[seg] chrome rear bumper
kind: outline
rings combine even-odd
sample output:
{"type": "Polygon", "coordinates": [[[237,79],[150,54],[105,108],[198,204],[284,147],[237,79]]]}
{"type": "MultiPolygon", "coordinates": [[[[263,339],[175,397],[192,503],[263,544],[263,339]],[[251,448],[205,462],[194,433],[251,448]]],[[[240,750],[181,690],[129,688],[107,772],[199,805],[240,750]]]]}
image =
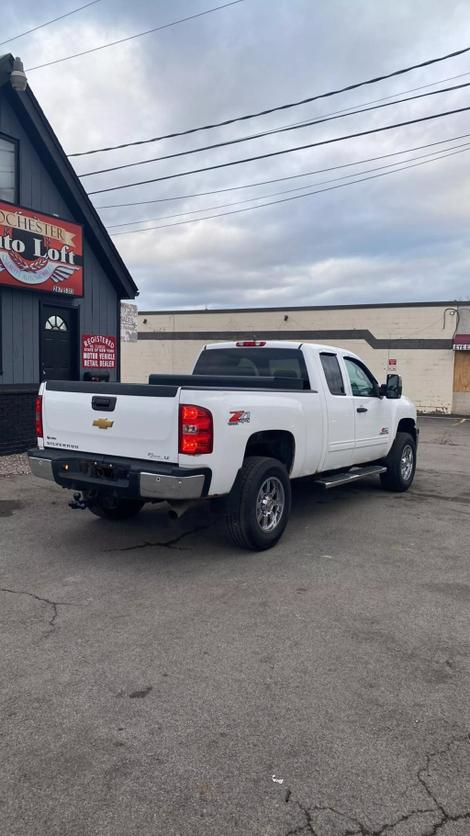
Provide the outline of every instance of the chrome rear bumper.
{"type": "Polygon", "coordinates": [[[52,460],[45,458],[38,458],[34,456],[28,455],[29,466],[33,475],[37,477],[46,479],[51,481],[55,481],[52,465],[52,460]]]}
{"type": "Polygon", "coordinates": [[[205,476],[201,474],[195,475],[175,476],[151,473],[141,472],[139,477],[140,495],[144,498],[153,498],[165,500],[169,500],[182,499],[186,500],[199,498],[202,494],[205,480],[205,476]]]}
{"type": "Polygon", "coordinates": [[[55,482],[66,488],[83,491],[93,490],[103,492],[112,491],[120,495],[148,500],[193,500],[207,495],[211,476],[211,471],[204,467],[195,472],[189,469],[180,468],[176,465],[157,465],[151,470],[148,464],[134,460],[104,456],[98,458],[92,454],[62,450],[29,450],[28,457],[31,471],[34,476],[55,482]]]}

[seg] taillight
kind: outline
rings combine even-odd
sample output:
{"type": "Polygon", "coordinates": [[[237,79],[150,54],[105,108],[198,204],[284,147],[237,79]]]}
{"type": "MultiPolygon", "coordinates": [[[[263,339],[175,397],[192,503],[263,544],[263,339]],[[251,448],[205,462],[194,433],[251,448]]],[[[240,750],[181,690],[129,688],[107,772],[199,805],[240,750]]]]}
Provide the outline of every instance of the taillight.
{"type": "Polygon", "coordinates": [[[211,453],[213,449],[213,422],[211,412],[205,408],[194,405],[185,404],[180,406],[179,413],[179,453],[190,455],[195,455],[211,453]]]}
{"type": "Polygon", "coordinates": [[[35,433],[38,438],[42,438],[43,436],[42,408],[42,396],[38,395],[35,400],[35,433]]]}
{"type": "Polygon", "coordinates": [[[263,347],[266,345],[266,341],[258,340],[246,340],[242,341],[237,341],[236,344],[237,347],[263,347]]]}

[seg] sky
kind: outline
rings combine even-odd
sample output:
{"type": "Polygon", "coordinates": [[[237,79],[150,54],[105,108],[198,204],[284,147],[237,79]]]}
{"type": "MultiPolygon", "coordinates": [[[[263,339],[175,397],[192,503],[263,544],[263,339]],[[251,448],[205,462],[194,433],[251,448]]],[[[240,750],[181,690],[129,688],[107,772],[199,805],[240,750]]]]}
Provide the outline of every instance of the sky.
{"type": "MultiPolygon", "coordinates": [[[[95,194],[91,198],[139,288],[140,310],[320,305],[470,299],[470,111],[362,137],[206,172],[95,194]],[[359,161],[403,151],[398,155],[364,164],[359,161]],[[386,172],[385,176],[350,184],[354,180],[386,172]],[[193,222],[195,218],[222,213],[221,217],[193,222]],[[254,183],[309,174],[275,183],[254,183]],[[318,194],[285,200],[312,190],[318,194]],[[442,140],[442,145],[409,151],[442,140]],[[262,208],[270,199],[284,202],[262,208]]],[[[33,71],[37,65],[116,40],[222,4],[221,0],[101,0],[80,12],[0,47],[22,57],[30,84],[67,154],[143,139],[200,126],[293,102],[470,46],[470,3],[448,0],[250,0],[95,53],[33,71]]],[[[90,172],[225,141],[350,109],[365,107],[378,98],[413,96],[412,88],[430,85],[418,93],[470,82],[470,53],[366,87],[236,124],[126,149],[70,159],[89,192],[267,153],[470,106],[470,87],[207,151],[93,176],[90,172]]],[[[82,5],[82,0],[25,2],[3,1],[0,41],[82,5]]]]}

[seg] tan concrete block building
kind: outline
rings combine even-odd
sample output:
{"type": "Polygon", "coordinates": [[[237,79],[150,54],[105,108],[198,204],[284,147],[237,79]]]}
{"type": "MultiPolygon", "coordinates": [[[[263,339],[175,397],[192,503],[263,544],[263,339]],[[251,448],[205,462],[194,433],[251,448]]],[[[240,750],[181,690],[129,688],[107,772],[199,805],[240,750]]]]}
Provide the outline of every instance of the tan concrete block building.
{"type": "Polygon", "coordinates": [[[213,310],[143,311],[138,314],[138,341],[122,343],[122,381],[141,382],[147,380],[150,373],[167,372],[190,372],[199,351],[206,343],[244,339],[282,339],[331,344],[346,348],[361,356],[381,382],[389,371],[397,371],[403,378],[404,392],[414,401],[421,412],[470,415],[470,303],[450,301],[414,303],[319,307],[299,307],[213,310]]]}

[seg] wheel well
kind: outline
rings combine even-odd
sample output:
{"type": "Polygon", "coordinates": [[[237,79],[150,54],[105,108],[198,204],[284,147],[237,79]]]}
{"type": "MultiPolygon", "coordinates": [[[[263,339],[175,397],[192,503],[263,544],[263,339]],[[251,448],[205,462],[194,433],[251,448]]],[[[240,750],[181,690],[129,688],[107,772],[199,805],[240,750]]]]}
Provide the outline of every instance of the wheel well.
{"type": "Polygon", "coordinates": [[[271,430],[253,434],[248,440],[245,453],[245,457],[257,455],[276,458],[284,464],[289,473],[293,464],[295,452],[295,441],[293,436],[290,432],[281,430],[271,430]]]}
{"type": "Polygon", "coordinates": [[[404,418],[399,421],[397,432],[406,432],[410,434],[416,442],[417,438],[417,432],[416,425],[415,421],[411,418],[404,418]]]}

